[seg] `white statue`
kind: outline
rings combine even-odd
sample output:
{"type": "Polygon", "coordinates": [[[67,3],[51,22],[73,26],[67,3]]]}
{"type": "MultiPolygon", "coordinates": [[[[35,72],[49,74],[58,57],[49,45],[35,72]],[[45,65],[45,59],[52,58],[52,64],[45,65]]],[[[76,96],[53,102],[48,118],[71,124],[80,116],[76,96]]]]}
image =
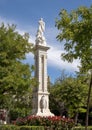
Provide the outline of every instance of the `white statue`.
{"type": "Polygon", "coordinates": [[[42,17],[39,21],[39,24],[36,37],[36,41],[42,43],[47,44],[45,42],[45,38],[43,34],[45,30],[45,22],[44,22],[42,17]]]}
{"type": "Polygon", "coordinates": [[[39,21],[38,33],[39,31],[42,37],[43,35],[44,30],[45,32],[45,21],[44,23],[43,19],[42,17],[39,21]]]}

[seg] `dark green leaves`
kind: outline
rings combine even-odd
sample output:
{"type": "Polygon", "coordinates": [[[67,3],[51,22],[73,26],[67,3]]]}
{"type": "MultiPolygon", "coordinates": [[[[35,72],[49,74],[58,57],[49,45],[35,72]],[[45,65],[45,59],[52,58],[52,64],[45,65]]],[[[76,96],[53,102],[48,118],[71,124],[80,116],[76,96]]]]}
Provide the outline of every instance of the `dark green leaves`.
{"type": "MultiPolygon", "coordinates": [[[[31,67],[28,65],[21,62],[22,61],[27,58],[25,54],[33,51],[33,46],[32,44],[28,42],[29,38],[29,36],[26,32],[24,35],[20,35],[15,29],[16,29],[16,26],[14,25],[9,25],[5,26],[3,23],[0,27],[0,105],[1,105],[0,107],[5,106],[5,107],[9,107],[9,102],[11,105],[11,101],[15,102],[14,100],[10,100],[14,97],[12,96],[18,97],[19,94],[21,96],[25,95],[28,90],[33,84],[34,80],[31,75],[32,71],[33,71],[33,67],[31,67]],[[7,98],[7,102],[6,100],[7,98]]],[[[13,103],[12,104],[13,106],[13,103]]]]}
{"type": "Polygon", "coordinates": [[[83,62],[85,61],[86,62],[86,66],[87,70],[92,68],[92,37],[92,5],[90,8],[84,7],[80,7],[76,10],[75,10],[70,13],[69,13],[65,10],[61,10],[60,14],[59,15],[59,19],[57,19],[56,24],[56,26],[60,32],[57,37],[58,40],[61,41],[65,40],[65,43],[64,48],[66,51],[66,53],[62,54],[63,59],[68,61],[71,62],[75,59],[80,58],[82,61],[83,62]]]}

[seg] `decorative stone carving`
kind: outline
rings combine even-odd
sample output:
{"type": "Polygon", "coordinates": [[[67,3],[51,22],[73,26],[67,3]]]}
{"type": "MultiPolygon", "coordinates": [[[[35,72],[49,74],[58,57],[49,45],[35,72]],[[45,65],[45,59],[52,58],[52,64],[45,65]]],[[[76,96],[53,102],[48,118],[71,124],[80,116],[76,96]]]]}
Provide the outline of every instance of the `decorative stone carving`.
{"type": "Polygon", "coordinates": [[[41,111],[43,114],[44,110],[45,109],[47,108],[47,102],[44,95],[43,97],[42,95],[40,102],[41,111]]]}

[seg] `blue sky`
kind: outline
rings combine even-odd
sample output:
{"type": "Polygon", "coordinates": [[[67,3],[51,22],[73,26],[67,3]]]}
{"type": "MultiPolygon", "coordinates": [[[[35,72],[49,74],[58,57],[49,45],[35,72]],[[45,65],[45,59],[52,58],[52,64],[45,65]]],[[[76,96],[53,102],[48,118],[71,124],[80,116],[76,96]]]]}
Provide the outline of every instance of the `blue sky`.
{"type": "MultiPolygon", "coordinates": [[[[35,37],[38,27],[38,22],[40,18],[43,18],[45,22],[46,25],[45,34],[44,34],[46,38],[47,44],[49,47],[50,45],[50,49],[48,52],[48,74],[50,77],[52,82],[54,82],[56,78],[57,78],[61,75],[61,71],[64,69],[67,73],[73,73],[78,70],[77,65],[79,65],[79,61],[77,60],[72,63],[72,64],[62,61],[60,58],[61,53],[64,52],[63,45],[63,41],[62,44],[57,41],[56,38],[58,31],[56,27],[55,26],[55,20],[58,16],[59,13],[61,9],[65,9],[69,11],[76,9],[80,6],[85,6],[89,7],[92,3],[92,0],[0,0],[0,22],[8,23],[12,24],[13,22],[16,26],[17,24],[17,29],[19,32],[19,33],[23,34],[23,32],[28,32],[30,35],[30,41],[34,43],[35,43],[35,37]]],[[[34,59],[32,54],[29,54],[28,53],[26,62],[30,64],[32,64],[34,63],[34,59]]]]}

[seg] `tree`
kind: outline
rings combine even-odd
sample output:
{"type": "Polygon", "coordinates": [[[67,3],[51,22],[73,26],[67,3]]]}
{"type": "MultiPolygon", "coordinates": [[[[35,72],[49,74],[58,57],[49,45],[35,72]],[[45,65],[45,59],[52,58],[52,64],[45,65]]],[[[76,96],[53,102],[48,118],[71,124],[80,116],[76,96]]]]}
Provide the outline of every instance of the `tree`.
{"type": "Polygon", "coordinates": [[[75,119],[76,124],[78,119],[78,115],[81,111],[82,113],[85,112],[85,103],[87,92],[87,85],[82,83],[79,77],[78,79],[77,77],[75,78],[69,76],[69,77],[64,78],[64,79],[56,82],[53,88],[50,89],[52,89],[51,91],[51,95],[52,93],[58,103],[57,103],[56,107],[59,103],[59,108],[60,110],[60,102],[61,104],[62,105],[64,106],[61,106],[63,108],[62,112],[65,113],[65,116],[68,116],[75,119]],[[66,113],[63,111],[66,110],[66,113]]]}
{"type": "Polygon", "coordinates": [[[24,60],[26,59],[26,53],[32,52],[33,50],[33,46],[32,44],[28,42],[29,38],[29,36],[26,32],[24,35],[20,35],[16,30],[16,26],[14,25],[9,25],[5,26],[3,22],[0,26],[0,108],[8,108],[9,110],[10,106],[9,101],[11,102],[12,98],[15,100],[22,96],[27,92],[30,87],[34,85],[34,80],[32,76],[33,66],[30,67],[28,64],[24,64],[23,61],[24,60]]]}
{"type": "Polygon", "coordinates": [[[17,97],[13,96],[14,97],[9,99],[11,100],[6,100],[9,107],[8,109],[9,113],[9,122],[14,121],[12,120],[16,120],[16,118],[21,117],[25,117],[29,115],[30,115],[32,108],[32,87],[29,87],[28,91],[27,89],[26,91],[22,96],[22,94],[15,96],[17,97]]]}
{"type": "MultiPolygon", "coordinates": [[[[57,19],[56,23],[56,27],[60,30],[59,36],[58,34],[57,38],[60,42],[61,41],[65,39],[64,49],[67,50],[65,51],[67,52],[62,54],[63,59],[68,61],[71,62],[75,59],[79,58],[81,63],[82,63],[82,69],[87,72],[92,69],[92,6],[88,8],[86,7],[80,7],[76,10],[73,11],[69,13],[65,10],[63,10],[59,13],[60,19],[57,19]]],[[[87,105],[87,113],[86,124],[86,128],[87,130],[88,122],[88,111],[90,95],[90,91],[89,91],[87,105]]],[[[91,90],[92,82],[92,77],[90,81],[89,90],[90,90],[91,90]]]]}
{"type": "Polygon", "coordinates": [[[79,8],[75,11],[72,11],[69,15],[68,12],[66,10],[62,10],[59,15],[60,17],[60,19],[56,21],[56,27],[60,30],[62,30],[57,37],[57,39],[61,41],[65,39],[66,40],[66,44],[65,42],[64,46],[66,51],[67,52],[62,54],[63,58],[64,59],[70,61],[68,62],[72,62],[74,58],[75,59],[79,58],[80,59],[86,63],[85,66],[86,69],[91,69],[92,67],[92,61],[91,63],[92,59],[92,23],[91,25],[92,19],[92,7],[89,8],[89,9],[85,7],[81,7],[79,8]]]}

